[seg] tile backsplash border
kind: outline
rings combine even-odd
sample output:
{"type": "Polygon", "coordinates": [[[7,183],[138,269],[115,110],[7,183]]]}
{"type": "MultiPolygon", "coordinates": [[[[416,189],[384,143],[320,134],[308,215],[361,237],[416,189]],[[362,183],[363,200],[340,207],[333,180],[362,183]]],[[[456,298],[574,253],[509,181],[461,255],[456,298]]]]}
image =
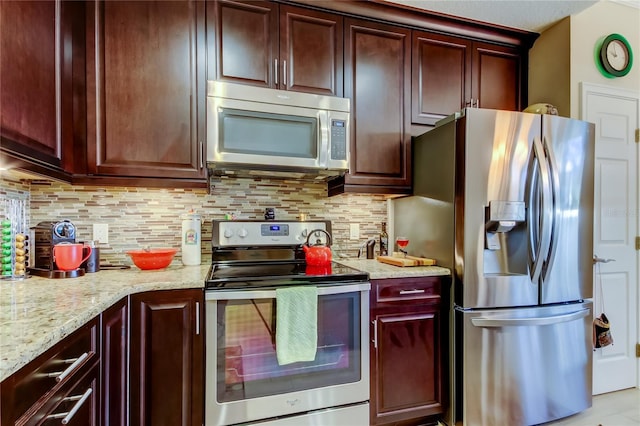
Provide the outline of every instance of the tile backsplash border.
{"type": "MultiPolygon", "coordinates": [[[[326,197],[326,184],[322,183],[274,179],[224,178],[216,180],[214,193],[209,195],[205,189],[167,189],[128,187],[107,187],[72,185],[53,181],[14,179],[6,175],[0,176],[0,197],[28,197],[30,206],[30,226],[43,221],[68,219],[77,227],[77,241],[91,241],[94,222],[109,224],[109,244],[100,246],[102,263],[132,265],[125,251],[143,246],[180,248],[181,215],[192,209],[202,216],[202,263],[209,263],[211,255],[211,220],[224,218],[227,213],[242,219],[263,219],[265,208],[275,207],[276,220],[297,220],[302,212],[310,219],[332,220],[334,254],[355,257],[360,246],[369,238],[378,238],[381,221],[387,221],[387,195],[344,194],[331,197],[326,197]],[[356,240],[349,239],[351,223],[359,224],[360,238],[356,240]]],[[[180,250],[173,262],[179,264],[181,257],[180,250]]]]}

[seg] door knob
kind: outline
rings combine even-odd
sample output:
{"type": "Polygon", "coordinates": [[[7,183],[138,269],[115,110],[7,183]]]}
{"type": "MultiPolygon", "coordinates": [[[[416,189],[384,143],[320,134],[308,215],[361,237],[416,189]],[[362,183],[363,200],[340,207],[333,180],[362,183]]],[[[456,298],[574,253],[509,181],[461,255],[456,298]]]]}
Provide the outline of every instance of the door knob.
{"type": "Polygon", "coordinates": [[[602,263],[608,263],[616,260],[614,259],[609,259],[601,258],[596,255],[594,255],[593,260],[593,264],[602,263]]]}

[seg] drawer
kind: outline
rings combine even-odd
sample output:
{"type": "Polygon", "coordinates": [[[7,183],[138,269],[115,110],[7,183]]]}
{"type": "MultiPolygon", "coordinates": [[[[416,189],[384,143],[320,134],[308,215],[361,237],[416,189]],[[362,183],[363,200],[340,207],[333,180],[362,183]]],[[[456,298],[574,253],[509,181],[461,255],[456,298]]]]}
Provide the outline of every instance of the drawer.
{"type": "Polygon", "coordinates": [[[65,338],[7,379],[2,383],[3,403],[11,402],[11,414],[3,413],[2,422],[10,421],[12,425],[15,420],[33,407],[41,398],[46,397],[56,392],[68,382],[72,380],[77,380],[80,375],[85,373],[89,366],[98,360],[98,319],[96,318],[65,338]]]}
{"type": "Polygon", "coordinates": [[[17,422],[15,426],[57,426],[64,424],[71,426],[97,426],[99,415],[99,364],[96,360],[91,368],[81,377],[77,377],[73,380],[68,381],[54,392],[39,406],[38,410],[23,417],[17,422]]]}
{"type": "Polygon", "coordinates": [[[379,305],[389,303],[396,304],[400,303],[405,304],[435,304],[440,303],[440,292],[441,280],[436,277],[426,277],[422,278],[396,279],[376,280],[372,281],[375,299],[373,302],[379,305]]]}

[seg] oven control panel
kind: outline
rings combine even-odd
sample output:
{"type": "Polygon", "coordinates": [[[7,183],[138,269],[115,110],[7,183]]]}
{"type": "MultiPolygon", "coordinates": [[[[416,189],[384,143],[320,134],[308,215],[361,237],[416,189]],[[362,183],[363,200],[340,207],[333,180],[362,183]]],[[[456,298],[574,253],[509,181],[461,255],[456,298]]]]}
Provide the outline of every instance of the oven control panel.
{"type": "MultiPolygon", "coordinates": [[[[223,221],[213,220],[212,243],[213,247],[238,246],[262,246],[285,245],[299,245],[305,243],[309,234],[316,230],[322,230],[331,233],[331,221],[259,221],[241,220],[223,221]]],[[[318,233],[320,238],[324,238],[324,233],[318,233]]]]}

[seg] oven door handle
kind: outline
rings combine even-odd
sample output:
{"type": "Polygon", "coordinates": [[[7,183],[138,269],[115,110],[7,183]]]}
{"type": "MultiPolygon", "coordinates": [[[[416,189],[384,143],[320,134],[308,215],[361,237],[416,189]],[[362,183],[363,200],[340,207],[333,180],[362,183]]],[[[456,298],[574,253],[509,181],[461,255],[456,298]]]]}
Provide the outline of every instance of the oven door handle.
{"type": "MultiPolygon", "coordinates": [[[[275,299],[276,295],[276,290],[234,290],[230,291],[222,290],[207,290],[205,293],[205,300],[226,300],[259,299],[275,299]]],[[[366,283],[350,284],[334,286],[320,287],[317,288],[317,292],[318,296],[366,291],[369,291],[371,287],[370,283],[366,283]]],[[[302,284],[306,285],[310,284],[302,284]]]]}

